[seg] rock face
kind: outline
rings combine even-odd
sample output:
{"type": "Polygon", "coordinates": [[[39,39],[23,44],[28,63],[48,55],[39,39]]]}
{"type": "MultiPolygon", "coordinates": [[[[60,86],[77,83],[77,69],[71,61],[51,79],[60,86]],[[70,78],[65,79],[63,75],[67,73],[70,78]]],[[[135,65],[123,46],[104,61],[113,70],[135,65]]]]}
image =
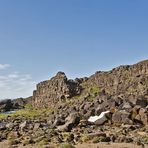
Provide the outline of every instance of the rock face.
{"type": "Polygon", "coordinates": [[[10,108],[12,108],[12,103],[10,99],[8,99],[0,101],[0,112],[4,112],[9,111],[10,108]]]}
{"type": "Polygon", "coordinates": [[[7,99],[0,101],[0,112],[4,112],[17,109],[21,109],[25,108],[26,103],[27,104],[31,104],[32,102],[32,97],[27,97],[29,98],[19,98],[11,100],[12,99],[7,99]]]}
{"type": "Polygon", "coordinates": [[[68,98],[70,98],[76,95],[80,94],[81,90],[81,88],[78,82],[72,80],[68,80],[66,76],[63,72],[58,72],[57,75],[49,80],[42,82],[38,84],[37,85],[37,89],[33,94],[33,106],[38,108],[45,107],[49,107],[59,101],[68,98]]]}
{"type": "Polygon", "coordinates": [[[24,108],[27,103],[26,99],[22,98],[19,98],[15,99],[11,101],[12,103],[12,109],[20,109],[24,108]]]}
{"type": "Polygon", "coordinates": [[[148,60],[145,60],[134,65],[120,66],[108,72],[97,72],[88,79],[87,83],[91,88],[91,86],[95,86],[101,89],[103,88],[106,92],[112,95],[115,94],[128,94],[143,95],[148,94],[148,60]]]}
{"type": "MultiPolygon", "coordinates": [[[[122,96],[119,98],[125,97],[130,98],[131,95],[133,95],[132,99],[134,99],[135,95],[136,100],[131,101],[131,102],[138,101],[137,97],[141,97],[141,96],[146,98],[144,102],[144,100],[139,98],[139,103],[143,103],[143,106],[146,106],[148,103],[148,71],[148,60],[145,60],[134,65],[120,66],[110,71],[104,72],[96,72],[95,74],[88,78],[84,78],[73,80],[68,80],[66,76],[63,72],[58,72],[57,75],[49,80],[41,82],[42,83],[37,84],[37,89],[34,91],[32,99],[33,106],[37,108],[48,107],[52,106],[53,105],[59,101],[63,100],[67,98],[71,98],[75,96],[80,95],[84,92],[87,97],[90,96],[90,92],[94,92],[98,93],[99,91],[107,93],[108,95],[117,96],[122,96]],[[86,93],[85,90],[90,90],[90,91],[86,93]]],[[[95,93],[94,96],[96,95],[95,93]]],[[[137,104],[136,102],[134,103],[137,104]]]]}

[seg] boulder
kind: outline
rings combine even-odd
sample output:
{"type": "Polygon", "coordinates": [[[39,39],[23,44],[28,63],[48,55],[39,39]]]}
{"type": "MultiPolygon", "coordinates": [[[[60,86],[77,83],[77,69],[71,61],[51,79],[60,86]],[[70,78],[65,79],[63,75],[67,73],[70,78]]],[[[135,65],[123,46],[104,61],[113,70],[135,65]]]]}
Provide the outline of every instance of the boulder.
{"type": "Polygon", "coordinates": [[[147,109],[142,108],[139,110],[139,114],[135,117],[135,120],[140,122],[141,123],[145,125],[148,125],[148,113],[147,109]]]}
{"type": "Polygon", "coordinates": [[[84,116],[87,120],[90,116],[94,116],[95,114],[95,109],[93,108],[91,108],[88,110],[87,111],[85,110],[83,110],[87,112],[85,114],[84,116]]]}
{"type": "Polygon", "coordinates": [[[68,132],[72,130],[72,128],[78,125],[80,121],[80,117],[78,113],[71,113],[65,120],[65,124],[61,126],[59,126],[56,128],[60,131],[64,131],[68,132]]]}
{"type": "Polygon", "coordinates": [[[110,111],[104,111],[106,112],[102,112],[99,116],[91,116],[88,120],[89,122],[94,124],[97,125],[101,125],[108,121],[107,114],[110,114],[110,111]]]}
{"type": "Polygon", "coordinates": [[[35,123],[34,126],[33,130],[35,131],[39,129],[41,125],[40,123],[35,123]]]}
{"type": "Polygon", "coordinates": [[[24,121],[24,122],[19,125],[19,126],[22,131],[26,128],[27,128],[27,121],[24,121]]]}
{"type": "Polygon", "coordinates": [[[115,112],[112,117],[112,121],[113,123],[117,123],[122,124],[122,123],[127,124],[132,124],[132,122],[129,117],[130,117],[130,113],[124,110],[120,110],[116,112],[115,112]]]}
{"type": "Polygon", "coordinates": [[[11,129],[13,129],[15,126],[15,124],[11,122],[6,124],[6,128],[11,129]]]}
{"type": "Polygon", "coordinates": [[[131,95],[128,97],[128,101],[133,105],[137,105],[143,108],[145,108],[148,104],[148,99],[143,96],[144,97],[139,97],[134,95],[131,95]]]}
{"type": "Polygon", "coordinates": [[[125,110],[123,109],[127,110],[132,108],[132,107],[129,102],[126,102],[122,104],[122,109],[125,110]]]}
{"type": "Polygon", "coordinates": [[[54,128],[56,126],[63,125],[65,122],[63,118],[62,120],[62,117],[57,116],[53,124],[54,128]]]}
{"type": "Polygon", "coordinates": [[[7,129],[6,128],[6,123],[0,123],[0,131],[3,130],[7,129]]]}

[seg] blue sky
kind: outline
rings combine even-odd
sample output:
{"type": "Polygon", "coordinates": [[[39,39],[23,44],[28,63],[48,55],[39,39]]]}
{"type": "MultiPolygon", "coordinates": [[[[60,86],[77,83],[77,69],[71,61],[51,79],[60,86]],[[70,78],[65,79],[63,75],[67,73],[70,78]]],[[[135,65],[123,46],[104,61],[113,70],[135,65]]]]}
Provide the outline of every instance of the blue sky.
{"type": "Polygon", "coordinates": [[[141,0],[60,0],[0,0],[0,99],[3,98],[25,97],[31,95],[36,83],[49,78],[54,75],[58,71],[64,71],[70,79],[71,78],[89,76],[99,70],[109,70],[119,65],[126,64],[132,64],[148,58],[148,0],[139,1],[141,0]]]}

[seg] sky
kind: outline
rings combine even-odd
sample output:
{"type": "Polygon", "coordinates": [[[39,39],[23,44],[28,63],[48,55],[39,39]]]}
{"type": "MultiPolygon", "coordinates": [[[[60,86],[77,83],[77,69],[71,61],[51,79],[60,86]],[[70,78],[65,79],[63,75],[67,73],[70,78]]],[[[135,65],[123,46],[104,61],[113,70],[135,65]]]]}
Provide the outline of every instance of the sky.
{"type": "Polygon", "coordinates": [[[67,0],[0,0],[0,99],[9,98],[26,97],[32,95],[32,92],[35,88],[38,82],[49,79],[59,71],[64,71],[69,78],[89,76],[95,73],[95,71],[102,70],[110,70],[116,66],[136,63],[142,60],[148,59],[148,0],[67,0]]]}

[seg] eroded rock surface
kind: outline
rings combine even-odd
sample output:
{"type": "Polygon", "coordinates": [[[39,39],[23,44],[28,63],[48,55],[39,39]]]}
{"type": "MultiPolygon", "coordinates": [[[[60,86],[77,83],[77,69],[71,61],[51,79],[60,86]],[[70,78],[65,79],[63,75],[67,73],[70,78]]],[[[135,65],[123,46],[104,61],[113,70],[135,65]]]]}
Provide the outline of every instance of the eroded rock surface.
{"type": "Polygon", "coordinates": [[[67,98],[70,98],[76,95],[80,94],[81,90],[81,87],[80,87],[78,82],[72,80],[68,80],[66,76],[63,72],[58,72],[57,75],[49,80],[42,82],[37,85],[37,89],[33,94],[33,106],[37,108],[44,107],[49,107],[55,103],[59,101],[63,100],[67,98]]]}

